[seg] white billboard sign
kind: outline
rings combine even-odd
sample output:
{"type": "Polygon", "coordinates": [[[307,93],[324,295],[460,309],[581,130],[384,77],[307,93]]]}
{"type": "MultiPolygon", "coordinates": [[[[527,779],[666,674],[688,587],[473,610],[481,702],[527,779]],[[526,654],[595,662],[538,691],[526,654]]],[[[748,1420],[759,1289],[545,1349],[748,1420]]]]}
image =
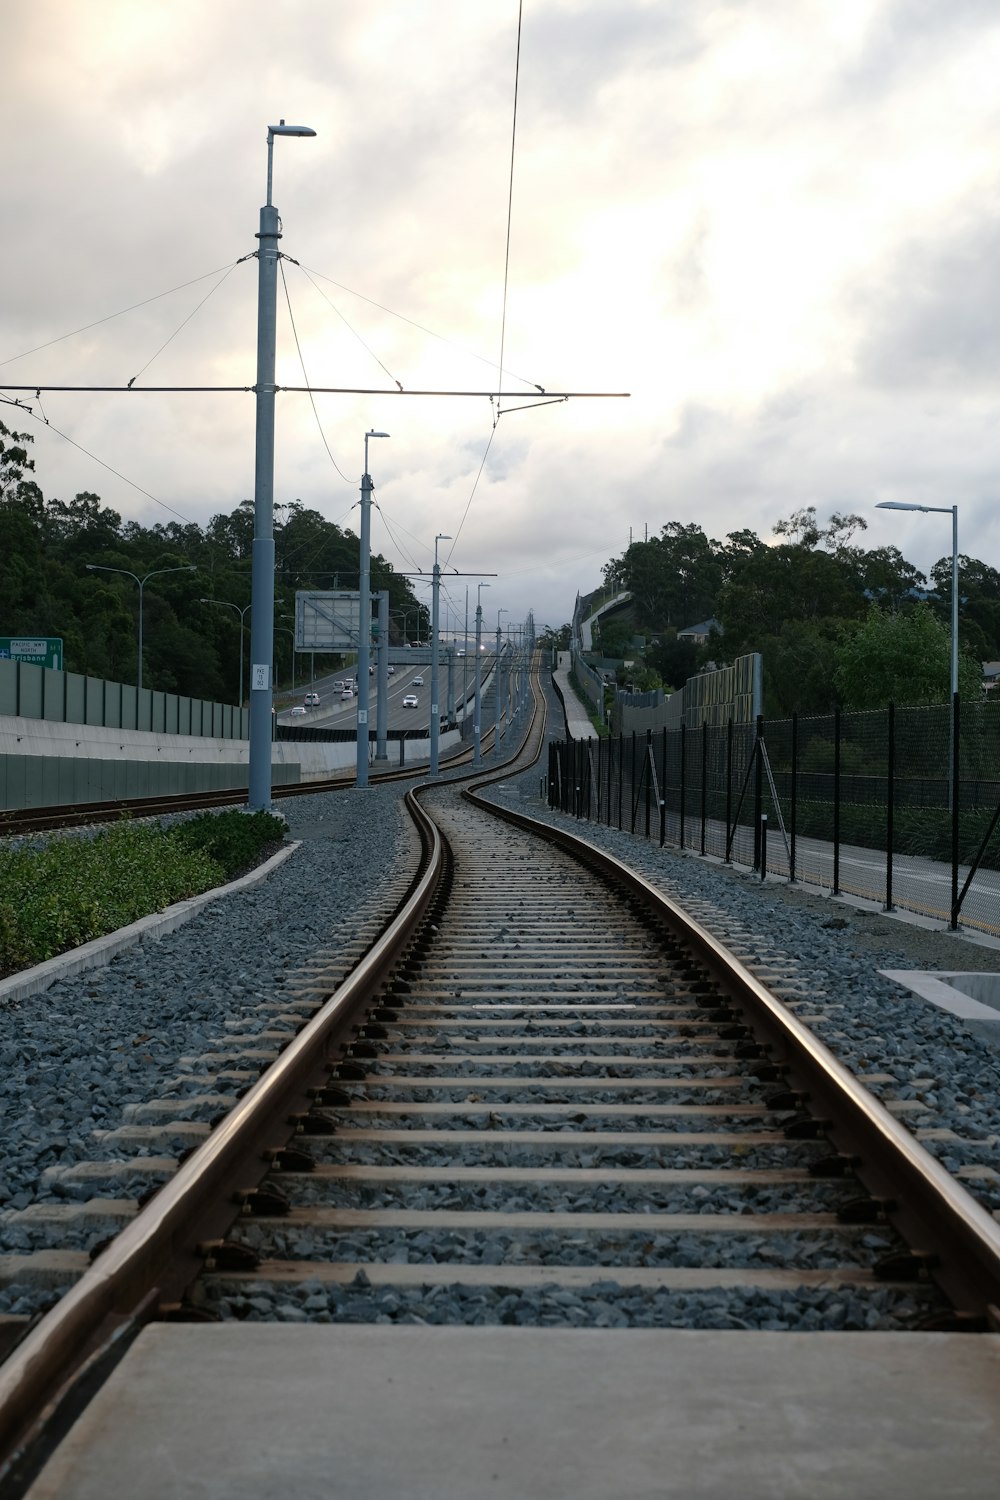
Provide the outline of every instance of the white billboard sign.
{"type": "Polygon", "coordinates": [[[340,591],[317,592],[311,591],[297,591],[295,614],[295,646],[297,651],[352,651],[358,649],[360,630],[360,596],[358,592],[340,591]]]}

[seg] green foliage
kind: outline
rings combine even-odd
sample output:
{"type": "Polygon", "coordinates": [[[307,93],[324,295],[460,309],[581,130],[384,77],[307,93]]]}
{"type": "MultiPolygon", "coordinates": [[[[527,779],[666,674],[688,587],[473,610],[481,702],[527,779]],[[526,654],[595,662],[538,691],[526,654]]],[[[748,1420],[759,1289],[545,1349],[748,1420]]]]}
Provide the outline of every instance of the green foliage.
{"type": "MultiPolygon", "coordinates": [[[[950,694],[951,637],[949,628],[941,623],[927,605],[921,604],[893,615],[872,606],[864,619],[845,628],[836,656],[833,678],[845,704],[858,709],[880,708],[890,702],[914,705],[949,702],[950,694]]],[[[961,655],[959,661],[959,690],[964,698],[976,699],[981,692],[981,672],[976,663],[961,655]]]]}
{"type": "Polygon", "coordinates": [[[259,811],[252,814],[240,813],[204,814],[177,826],[173,831],[173,839],[183,849],[200,852],[222,868],[226,879],[232,879],[257,863],[262,849],[282,842],[285,826],[281,818],[259,811]]]}
{"type": "MultiPolygon", "coordinates": [[[[163,569],[193,566],[198,571],[160,574],[143,586],[144,686],[235,703],[239,692],[241,644],[246,658],[249,614],[241,637],[239,610],[250,602],[250,570],[254,521],[252,500],[241,501],[229,515],[215,515],[205,528],[179,521],[147,528],[124,520],[95,494],[84,490],[68,501],[44,495],[32,476],[31,435],[12,432],[0,421],[0,589],[3,634],[63,637],[67,670],[131,683],[136,681],[139,590],[134,580],[163,569]],[[124,572],[86,572],[87,563],[124,572]],[[203,597],[226,603],[202,604],[203,597]]],[[[275,507],[274,533],[276,552],[275,615],[278,621],[293,618],[296,589],[355,589],[359,573],[359,539],[296,501],[275,507]]],[[[371,559],[371,588],[389,592],[391,611],[398,616],[406,609],[426,639],[426,608],[416,602],[410,583],[376,554],[371,559]]],[[[275,636],[276,670],[286,682],[291,676],[292,637],[281,625],[275,636]]]]}
{"type": "Polygon", "coordinates": [[[17,972],[126,925],[175,902],[211,889],[257,861],[261,852],[281,839],[285,825],[269,814],[225,813],[201,817],[168,830],[153,825],[125,820],[93,837],[54,838],[39,847],[0,850],[0,976],[17,972]]]}

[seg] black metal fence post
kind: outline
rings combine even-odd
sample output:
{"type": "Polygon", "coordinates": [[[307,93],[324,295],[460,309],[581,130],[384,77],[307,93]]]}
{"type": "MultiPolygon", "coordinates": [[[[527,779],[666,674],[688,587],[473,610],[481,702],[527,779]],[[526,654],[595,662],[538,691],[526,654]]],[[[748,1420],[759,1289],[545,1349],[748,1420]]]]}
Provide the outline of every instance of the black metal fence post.
{"type": "Polygon", "coordinates": [[[951,900],[950,929],[957,930],[959,923],[959,898],[958,887],[960,786],[959,780],[960,760],[959,750],[960,742],[960,706],[959,693],[953,694],[951,724],[951,780],[952,806],[951,810],[952,828],[951,851],[951,900]]]}
{"type": "Polygon", "coordinates": [[[886,794],[886,864],[885,887],[885,909],[890,912],[894,909],[893,902],[893,854],[894,832],[895,770],[895,719],[894,702],[888,704],[887,731],[887,771],[886,794]]]}
{"type": "Polygon", "coordinates": [[[734,729],[732,717],[727,720],[726,792],[725,804],[726,818],[725,863],[731,863],[731,844],[732,786],[733,737],[734,729]]]}
{"type": "Polygon", "coordinates": [[[797,801],[798,714],[793,712],[791,724],[791,767],[789,823],[789,884],[794,883],[796,879],[796,857],[797,801]]]}
{"type": "Polygon", "coordinates": [[[682,851],[685,847],[685,821],[686,799],[686,725],[682,722],[680,729],[680,823],[679,846],[682,851]]]}
{"type": "Polygon", "coordinates": [[[767,833],[768,819],[766,813],[761,813],[759,825],[760,831],[760,878],[762,882],[766,879],[767,869],[767,833]]]}
{"type": "Polygon", "coordinates": [[[661,730],[661,741],[660,812],[659,842],[661,849],[665,844],[666,821],[666,787],[667,765],[667,731],[665,727],[661,730]]]}
{"type": "Polygon", "coordinates": [[[701,788],[701,798],[700,815],[701,819],[700,842],[700,853],[703,857],[706,852],[707,797],[708,740],[708,724],[706,719],[702,727],[701,788]]]}
{"type": "Polygon", "coordinates": [[[763,728],[763,716],[758,716],[756,722],[756,731],[753,752],[755,760],[754,769],[755,774],[754,789],[754,833],[753,870],[760,870],[760,836],[763,805],[763,759],[762,750],[763,728]]]}
{"type": "Polygon", "coordinates": [[[631,763],[630,786],[630,833],[635,834],[635,818],[637,798],[635,794],[636,770],[637,735],[634,729],[631,735],[631,763]]]}
{"type": "Polygon", "coordinates": [[[840,859],[840,807],[841,785],[841,718],[839,708],[834,710],[834,793],[833,816],[833,884],[832,895],[839,895],[840,859]]]}
{"type": "Polygon", "coordinates": [[[645,782],[645,805],[644,809],[645,821],[645,836],[648,841],[650,835],[651,821],[651,794],[652,788],[650,771],[651,757],[652,730],[647,728],[646,733],[643,766],[643,774],[645,782]]]}
{"type": "Polygon", "coordinates": [[[620,731],[618,739],[618,829],[621,830],[623,826],[623,784],[624,780],[623,737],[620,731]]]}

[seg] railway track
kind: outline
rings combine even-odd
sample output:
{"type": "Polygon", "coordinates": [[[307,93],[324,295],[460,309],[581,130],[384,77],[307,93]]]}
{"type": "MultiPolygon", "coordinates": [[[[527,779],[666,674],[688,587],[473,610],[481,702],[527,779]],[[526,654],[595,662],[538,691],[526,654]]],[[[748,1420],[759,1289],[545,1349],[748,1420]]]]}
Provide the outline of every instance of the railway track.
{"type": "MultiPolygon", "coordinates": [[[[0,811],[0,837],[17,837],[115,821],[125,818],[151,818],[245,804],[248,796],[245,787],[79,804],[0,811]]],[[[350,767],[331,777],[272,788],[272,797],[277,803],[284,799],[353,788],[356,772],[350,767]]],[[[379,772],[370,769],[369,781],[373,785],[418,781],[426,775],[426,766],[379,772]]],[[[460,770],[472,764],[472,747],[464,746],[440,758],[441,771],[460,770]]],[[[481,754],[488,755],[492,750],[495,728],[491,725],[481,736],[481,754]]],[[[506,735],[508,725],[503,717],[501,739],[506,735]]]]}
{"type": "MultiPolygon", "coordinates": [[[[91,1181],[101,1194],[89,1224],[122,1231],[0,1369],[0,1428],[12,1474],[27,1471],[42,1407],[68,1413],[81,1364],[157,1317],[562,1324],[628,1328],[671,1325],[680,1299],[710,1326],[766,1326],[780,1315],[811,1329],[836,1328],[846,1291],[883,1327],[991,1327],[1000,1290],[1000,1235],[991,1219],[808,1033],[809,999],[782,1003],[685,914],[616,862],[547,829],[545,847],[515,814],[497,832],[496,811],[441,784],[408,796],[424,856],[391,927],[321,1005],[316,998],[333,976],[312,972],[284,1002],[275,1034],[189,1060],[190,1104],[178,1120],[176,1101],[150,1102],[115,1138],[122,1150],[159,1144],[163,1185],[142,1211],[115,1195],[115,1163],[94,1164],[91,1181]]],[[[525,759],[537,754],[543,728],[537,716],[525,759]]]]}

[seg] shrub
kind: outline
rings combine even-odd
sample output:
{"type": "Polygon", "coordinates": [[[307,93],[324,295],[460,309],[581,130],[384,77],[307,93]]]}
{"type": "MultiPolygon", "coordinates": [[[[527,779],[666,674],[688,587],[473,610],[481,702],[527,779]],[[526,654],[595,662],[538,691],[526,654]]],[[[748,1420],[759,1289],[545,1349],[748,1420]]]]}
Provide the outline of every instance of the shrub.
{"type": "Polygon", "coordinates": [[[177,901],[209,890],[256,863],[262,851],[281,841],[285,824],[271,815],[228,812],[217,816],[205,815],[171,829],[124,820],[92,837],[55,837],[40,845],[0,850],[0,976],[17,972],[128,924],[177,901]]]}

